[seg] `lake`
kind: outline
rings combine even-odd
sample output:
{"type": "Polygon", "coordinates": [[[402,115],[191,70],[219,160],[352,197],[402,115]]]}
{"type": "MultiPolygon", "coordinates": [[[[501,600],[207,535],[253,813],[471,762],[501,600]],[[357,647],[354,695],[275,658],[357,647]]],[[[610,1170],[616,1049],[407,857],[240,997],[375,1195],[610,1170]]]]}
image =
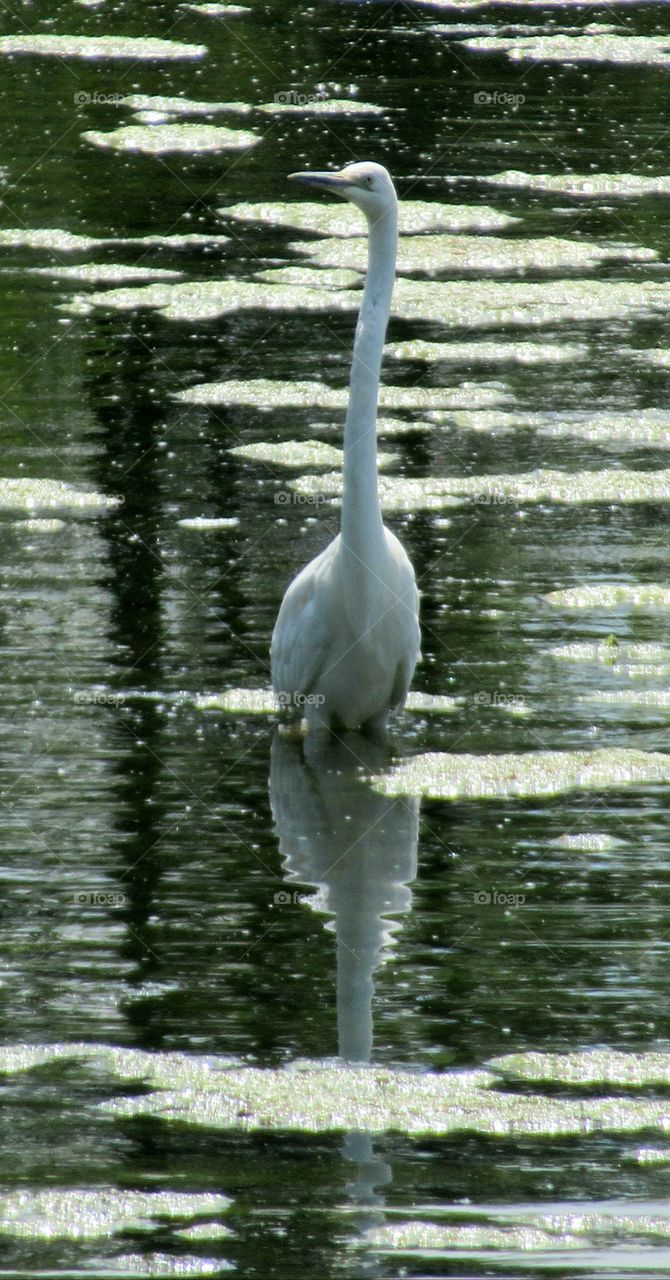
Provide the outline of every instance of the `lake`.
{"type": "Polygon", "coordinates": [[[7,1109],[0,1179],[0,1269],[4,1275],[324,1277],[663,1276],[670,1266],[669,784],[670,221],[670,29],[664,4],[484,2],[170,4],[81,0],[68,6],[8,6],[0,30],[4,149],[0,175],[1,641],[4,665],[0,753],[3,828],[0,1070],[7,1109]],[[367,253],[359,211],[290,185],[287,174],[364,159],[388,166],[401,198],[398,270],[382,378],[378,457],[384,518],[410,552],[421,593],[423,658],[388,746],[350,734],[326,744],[282,732],[270,692],[269,640],[286,584],[338,531],[342,434],[353,336],[367,253]]]}

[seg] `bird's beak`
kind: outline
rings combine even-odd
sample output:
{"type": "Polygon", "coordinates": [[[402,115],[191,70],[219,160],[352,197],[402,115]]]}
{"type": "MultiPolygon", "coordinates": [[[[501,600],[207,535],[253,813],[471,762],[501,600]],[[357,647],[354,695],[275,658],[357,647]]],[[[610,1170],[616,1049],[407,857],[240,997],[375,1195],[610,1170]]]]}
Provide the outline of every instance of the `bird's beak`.
{"type": "Polygon", "coordinates": [[[351,179],[340,171],[332,172],[300,172],[289,174],[289,180],[298,182],[307,186],[312,186],[342,196],[346,198],[348,192],[354,184],[351,179]]]}

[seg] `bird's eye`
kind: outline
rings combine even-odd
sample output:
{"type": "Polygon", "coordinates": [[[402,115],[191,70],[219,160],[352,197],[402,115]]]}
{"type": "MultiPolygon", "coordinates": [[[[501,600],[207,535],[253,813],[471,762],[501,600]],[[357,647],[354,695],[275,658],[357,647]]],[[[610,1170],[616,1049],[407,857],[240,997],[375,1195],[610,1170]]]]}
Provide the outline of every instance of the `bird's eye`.
{"type": "Polygon", "coordinates": [[[365,178],[365,182],[368,187],[371,187],[373,184],[373,180],[372,176],[368,176],[365,178]]]}

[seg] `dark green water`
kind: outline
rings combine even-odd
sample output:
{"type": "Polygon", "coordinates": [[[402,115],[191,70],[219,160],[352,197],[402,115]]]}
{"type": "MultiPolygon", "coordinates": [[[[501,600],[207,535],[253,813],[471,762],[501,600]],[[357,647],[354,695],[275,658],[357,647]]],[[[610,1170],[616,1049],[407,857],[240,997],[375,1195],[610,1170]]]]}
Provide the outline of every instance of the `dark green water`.
{"type": "MultiPolygon", "coordinates": [[[[272,816],[269,785],[274,719],[200,710],[197,695],[269,683],[269,637],[286,582],[336,529],[336,510],[272,501],[295,473],[240,459],[227,450],[255,440],[339,439],[340,412],[180,404],[173,395],[199,381],[266,378],[346,384],[353,313],[241,310],[214,320],[175,322],[148,308],[61,310],[86,284],[33,269],[104,263],[181,272],[183,280],[253,279],[256,272],[297,262],[295,231],[230,220],[221,209],[240,201],[286,201],[288,172],[374,158],[392,169],[401,197],[488,206],[519,219],[503,236],[579,239],[654,249],[656,261],[597,264],[584,278],[634,284],[670,279],[667,195],[578,198],[480,182],[494,172],[668,174],[668,67],[510,60],[463,47],[466,32],[580,31],[590,23],[607,23],[622,37],[668,33],[665,6],[488,6],[463,12],[409,4],[252,4],[250,13],[217,19],[166,4],[5,5],[1,31],[159,37],[207,46],[207,58],[175,61],[14,55],[2,56],[3,228],[45,228],[117,240],[154,235],[229,235],[225,246],[109,245],[72,252],[0,244],[0,418],[3,478],[46,477],[122,500],[105,514],[37,512],[64,520],[51,531],[25,526],[26,512],[0,511],[2,549],[0,774],[3,828],[0,987],[3,1044],[87,1041],[149,1050],[225,1054],[262,1067],[338,1055],[338,966],[340,1039],[366,1035],[371,983],[354,999],[346,986],[346,942],[374,968],[372,1061],[419,1071],[476,1065],[513,1050],[669,1049],[670,846],[666,786],[517,799],[422,803],[415,848],[416,805],[396,812],[358,780],[320,781],[275,741],[272,816]],[[211,117],[207,122],[257,130],[261,141],[248,151],[154,156],[97,149],[80,135],[129,123],[130,113],[94,95],[162,94],[215,102],[270,103],[278,93],[317,93],[378,104],[380,116],[211,117]],[[343,822],[353,821],[364,850],[330,883],[333,849],[351,850],[343,822]],[[328,883],[330,914],[276,894],[313,891],[328,883]],[[601,849],[568,847],[557,838],[595,832],[613,839],[601,849]],[[177,521],[201,516],[237,522],[200,532],[177,521]],[[496,891],[524,895],[512,910],[476,897],[496,891]],[[384,937],[383,914],[395,916],[392,948],[382,960],[384,937]],[[429,30],[437,22],[468,27],[450,37],[429,30]]],[[[373,1158],[345,1160],[342,1135],[212,1132],[145,1119],[114,1124],[94,1110],[111,1088],[74,1068],[6,1077],[6,1126],[0,1165],[2,1189],[90,1186],[230,1195],[229,1238],[196,1246],[139,1231],[113,1243],[0,1239],[2,1274],[114,1272],[116,1254],[149,1252],[212,1258],[248,1277],[545,1274],[545,1265],[472,1255],[392,1258],[352,1250],[350,1240],[389,1210],[429,1218],[445,1205],[665,1200],[667,1174],[624,1161],[636,1135],[575,1139],[379,1136],[373,1158]],[[358,1208],[357,1178],[376,1187],[376,1208],[358,1208]]],[[[488,753],[623,747],[667,751],[667,709],[582,700],[625,685],[616,668],[555,658],[548,651],[573,642],[667,643],[668,611],[551,608],[546,592],[592,583],[666,583],[670,554],[665,503],[497,503],[389,516],[414,561],[423,595],[423,653],[415,688],[462,699],[453,715],[409,713],[396,725],[395,750],[488,753]],[[494,704],[512,698],[528,710],[521,718],[494,704]]],[[[508,411],[641,413],[668,407],[668,372],[634,354],[670,345],[666,314],[622,309],[534,328],[391,319],[390,340],[584,343],[589,353],[580,363],[392,364],[386,380],[405,387],[484,382],[506,387],[508,411]]],[[[532,427],[482,433],[447,420],[442,428],[386,440],[406,477],[613,469],[652,471],[668,466],[668,445],[538,434],[532,427]]],[[[551,1262],[552,1275],[665,1273],[666,1259],[603,1260],[596,1251],[551,1262]]],[[[557,280],[580,280],[579,270],[498,274],[500,297],[521,278],[542,283],[549,303],[557,280]]],[[[668,677],[652,669],[634,687],[663,690],[668,677]]],[[[439,277],[476,282],[481,273],[465,269],[439,277]]]]}

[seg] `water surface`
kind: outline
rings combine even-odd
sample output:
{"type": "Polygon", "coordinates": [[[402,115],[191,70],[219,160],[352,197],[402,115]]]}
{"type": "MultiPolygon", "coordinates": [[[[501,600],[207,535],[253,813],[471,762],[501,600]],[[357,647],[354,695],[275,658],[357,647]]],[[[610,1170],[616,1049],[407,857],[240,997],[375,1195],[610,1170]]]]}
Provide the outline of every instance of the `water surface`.
{"type": "Polygon", "coordinates": [[[0,1176],[0,1267],[9,1274],[237,1274],[241,1276],[660,1275],[668,1272],[668,870],[668,457],[667,10],[660,4],[495,3],[144,5],[129,3],[6,10],[0,35],[4,145],[0,219],[3,604],[0,764],[3,813],[2,1068],[8,1115],[0,1176]],[[285,175],[360,159],[387,162],[398,182],[403,240],[384,377],[381,475],[386,518],[411,552],[422,592],[423,660],[389,757],[354,738],[326,753],[279,734],[268,697],[270,632],[287,581],[337,530],[342,416],[365,255],[355,212],[301,199],[285,175]]]}

